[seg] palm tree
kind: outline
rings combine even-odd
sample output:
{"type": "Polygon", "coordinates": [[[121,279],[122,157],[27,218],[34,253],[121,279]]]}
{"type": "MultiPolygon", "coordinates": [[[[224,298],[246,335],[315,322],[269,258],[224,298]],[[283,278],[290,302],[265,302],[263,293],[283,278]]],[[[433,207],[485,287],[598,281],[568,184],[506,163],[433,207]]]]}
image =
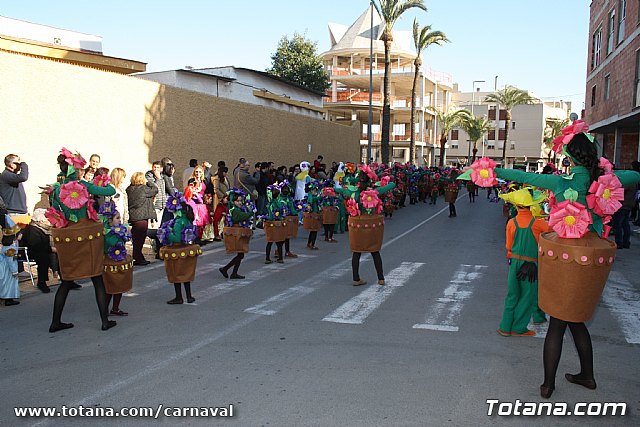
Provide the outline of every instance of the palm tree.
{"type": "Polygon", "coordinates": [[[429,107],[430,110],[435,112],[437,120],[439,124],[440,134],[440,155],[439,166],[444,168],[444,162],[446,151],[446,143],[448,139],[448,135],[451,130],[462,125],[466,121],[470,119],[471,115],[467,110],[461,109],[453,109],[451,108],[446,112],[438,110],[432,107],[429,107]]]}
{"type": "Polygon", "coordinates": [[[469,113],[469,117],[462,122],[461,126],[465,131],[468,134],[469,138],[473,143],[473,148],[472,152],[473,154],[471,162],[472,163],[476,160],[477,148],[477,143],[487,132],[493,128],[492,122],[485,117],[478,117],[474,116],[469,113]]]}
{"type": "Polygon", "coordinates": [[[553,140],[558,136],[562,134],[562,129],[568,126],[571,122],[567,119],[557,119],[549,118],[546,122],[543,139],[545,145],[549,152],[548,157],[548,162],[551,162],[552,149],[553,145],[553,140]]]}
{"type": "Polygon", "coordinates": [[[506,167],[506,149],[508,138],[509,127],[511,120],[511,112],[514,107],[518,105],[531,104],[537,101],[537,99],[529,95],[528,92],[511,86],[508,86],[503,89],[496,92],[485,97],[485,102],[492,102],[504,107],[506,111],[505,130],[505,138],[503,146],[502,163],[502,167],[506,167]]]}
{"type": "Polygon", "coordinates": [[[416,19],[414,17],[413,28],[413,35],[414,45],[417,51],[417,55],[414,61],[415,66],[411,97],[411,128],[410,151],[410,163],[415,165],[415,109],[416,87],[419,74],[419,70],[422,64],[422,60],[421,56],[422,50],[426,49],[429,45],[434,44],[441,45],[441,43],[450,41],[442,31],[431,31],[431,26],[420,27],[416,19]]]}
{"type": "Polygon", "coordinates": [[[415,7],[426,11],[427,9],[422,0],[378,0],[380,7],[379,9],[384,23],[384,27],[381,38],[384,44],[384,61],[385,65],[384,78],[383,113],[381,142],[382,162],[388,164],[390,156],[390,87],[389,83],[391,71],[390,53],[393,36],[392,32],[395,22],[408,10],[415,7]]]}

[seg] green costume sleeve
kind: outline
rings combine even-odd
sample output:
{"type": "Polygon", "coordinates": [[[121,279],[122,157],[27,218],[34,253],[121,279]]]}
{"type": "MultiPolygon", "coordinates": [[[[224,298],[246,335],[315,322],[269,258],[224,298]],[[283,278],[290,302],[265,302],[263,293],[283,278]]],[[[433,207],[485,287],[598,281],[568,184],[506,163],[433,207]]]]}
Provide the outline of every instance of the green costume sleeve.
{"type": "Polygon", "coordinates": [[[86,187],[89,194],[100,196],[110,196],[115,195],[116,191],[114,187],[110,185],[103,187],[97,186],[91,183],[84,181],[78,181],[86,187]]]}
{"type": "Polygon", "coordinates": [[[244,212],[239,209],[235,207],[230,210],[232,222],[235,224],[237,224],[242,221],[247,220],[253,217],[253,212],[244,212]]]}
{"type": "Polygon", "coordinates": [[[377,191],[380,195],[384,194],[389,191],[393,189],[397,185],[393,182],[390,182],[390,183],[382,187],[380,187],[376,189],[377,191]]]}
{"type": "Polygon", "coordinates": [[[617,176],[621,183],[623,187],[629,186],[631,185],[640,183],[640,173],[633,171],[614,171],[615,175],[617,176]]]}
{"type": "Polygon", "coordinates": [[[343,195],[346,198],[351,197],[352,191],[345,188],[338,188],[336,187],[335,189],[336,193],[343,195]]]}
{"type": "Polygon", "coordinates": [[[188,219],[184,217],[181,217],[176,219],[175,223],[170,232],[168,236],[169,243],[182,243],[182,232],[186,226],[192,225],[188,219]]]}
{"type": "Polygon", "coordinates": [[[540,188],[555,190],[563,178],[561,176],[544,174],[546,175],[530,173],[518,170],[511,169],[495,168],[494,170],[497,176],[508,181],[515,181],[521,183],[530,184],[540,188]]]}
{"type": "Polygon", "coordinates": [[[117,244],[121,240],[115,233],[111,233],[107,231],[110,229],[107,229],[104,234],[104,253],[107,254],[108,249],[117,244]]]}

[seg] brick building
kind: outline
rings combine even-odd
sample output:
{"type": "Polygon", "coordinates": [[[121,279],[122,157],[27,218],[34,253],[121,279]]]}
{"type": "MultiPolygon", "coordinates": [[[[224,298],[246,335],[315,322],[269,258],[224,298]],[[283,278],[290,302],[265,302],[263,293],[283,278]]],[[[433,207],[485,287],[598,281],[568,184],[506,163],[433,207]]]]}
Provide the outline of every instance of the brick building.
{"type": "Polygon", "coordinates": [[[590,126],[590,131],[597,135],[598,140],[602,142],[603,153],[619,168],[629,168],[632,161],[640,159],[640,0],[592,0],[590,7],[589,42],[585,111],[585,119],[590,126]]]}

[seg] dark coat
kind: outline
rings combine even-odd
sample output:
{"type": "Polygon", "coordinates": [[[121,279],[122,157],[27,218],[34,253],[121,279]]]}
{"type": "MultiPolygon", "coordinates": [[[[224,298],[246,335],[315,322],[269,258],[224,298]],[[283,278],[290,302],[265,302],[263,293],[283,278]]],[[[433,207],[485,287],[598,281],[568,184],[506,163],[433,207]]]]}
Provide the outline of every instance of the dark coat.
{"type": "Polygon", "coordinates": [[[158,188],[151,182],[147,181],[146,185],[130,185],[126,190],[128,199],[129,221],[130,223],[142,220],[149,220],[147,219],[157,220],[153,202],[153,197],[158,193],[158,188]]]}

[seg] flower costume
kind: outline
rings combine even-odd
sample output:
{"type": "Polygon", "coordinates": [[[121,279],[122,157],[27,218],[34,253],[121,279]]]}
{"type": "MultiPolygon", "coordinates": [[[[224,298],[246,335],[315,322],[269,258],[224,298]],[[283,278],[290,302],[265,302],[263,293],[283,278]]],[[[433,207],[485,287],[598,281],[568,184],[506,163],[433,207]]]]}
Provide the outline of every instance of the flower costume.
{"type": "MultiPolygon", "coordinates": [[[[541,397],[549,398],[554,391],[556,373],[562,350],[562,342],[566,327],[570,328],[580,359],[581,371],[577,374],[566,374],[565,378],[570,382],[592,389],[596,388],[593,372],[593,360],[591,338],[584,322],[591,317],[596,307],[613,262],[616,248],[615,244],[603,238],[608,235],[608,214],[612,206],[608,201],[615,192],[618,183],[609,176],[613,173],[622,186],[640,183],[640,173],[633,171],[609,171],[604,162],[598,160],[594,137],[584,133],[588,128],[584,122],[577,121],[562,131],[563,135],[554,141],[554,151],[564,153],[574,164],[569,175],[538,175],[520,171],[495,168],[495,175],[501,178],[530,184],[553,191],[557,203],[550,212],[550,224],[553,223],[555,232],[541,234],[538,250],[540,271],[539,278],[539,303],[541,308],[551,316],[544,346],[544,365],[545,379],[540,388],[541,397]],[[590,191],[594,196],[586,199],[590,191]]],[[[490,166],[479,170],[482,175],[491,175],[490,166]]]]}
{"type": "Polygon", "coordinates": [[[533,331],[528,331],[527,326],[532,315],[534,323],[541,323],[546,321],[544,313],[538,306],[538,282],[537,267],[538,261],[537,254],[538,240],[541,233],[549,230],[549,226],[544,220],[535,218],[530,208],[544,202],[546,195],[540,191],[524,188],[519,190],[501,195],[502,199],[518,207],[517,216],[509,221],[506,228],[506,247],[509,260],[508,291],[504,304],[504,311],[498,332],[503,336],[518,335],[534,335],[533,331]]]}
{"type": "Polygon", "coordinates": [[[168,280],[174,284],[175,298],[166,302],[170,304],[183,304],[181,288],[182,283],[185,289],[187,302],[191,303],[195,301],[191,293],[191,283],[194,279],[198,256],[203,253],[199,245],[193,243],[197,237],[197,228],[193,223],[193,210],[181,193],[177,192],[167,200],[166,209],[174,213],[174,218],[162,224],[158,230],[158,238],[163,246],[159,249],[160,258],[163,259],[168,280]]]}
{"type": "Polygon", "coordinates": [[[236,256],[226,265],[218,270],[225,278],[229,278],[228,270],[233,267],[231,279],[242,279],[245,277],[238,274],[238,270],[245,253],[249,252],[249,243],[250,239],[253,234],[252,227],[252,219],[256,211],[256,207],[251,200],[250,196],[246,195],[242,190],[234,188],[227,193],[229,197],[229,212],[227,215],[224,231],[224,240],[227,253],[236,253],[236,256]]]}

